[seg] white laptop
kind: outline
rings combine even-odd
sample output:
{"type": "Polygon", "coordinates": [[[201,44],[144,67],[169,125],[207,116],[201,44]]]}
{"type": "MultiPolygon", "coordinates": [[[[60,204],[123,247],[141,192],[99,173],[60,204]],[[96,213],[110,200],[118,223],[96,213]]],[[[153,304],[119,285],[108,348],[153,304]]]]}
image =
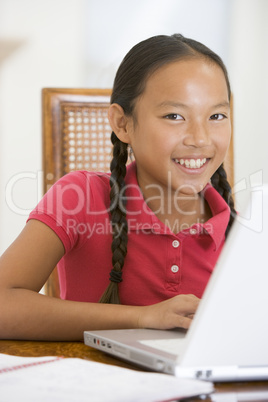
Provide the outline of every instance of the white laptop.
{"type": "Polygon", "coordinates": [[[151,370],[163,372],[186,378],[195,378],[217,382],[230,381],[268,380],[268,185],[252,189],[250,199],[244,213],[238,216],[232,229],[209,282],[189,330],[161,330],[145,329],[85,331],[84,336],[85,344],[151,370]]]}

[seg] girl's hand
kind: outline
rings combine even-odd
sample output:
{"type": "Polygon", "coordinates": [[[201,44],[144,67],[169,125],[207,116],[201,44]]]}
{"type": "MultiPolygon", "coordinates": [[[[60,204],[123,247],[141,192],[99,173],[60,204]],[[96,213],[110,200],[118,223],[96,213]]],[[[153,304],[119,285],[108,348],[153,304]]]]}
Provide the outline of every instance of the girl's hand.
{"type": "Polygon", "coordinates": [[[181,328],[188,329],[191,323],[200,301],[200,299],[193,295],[179,295],[172,298],[156,304],[148,306],[144,306],[141,311],[139,318],[138,327],[143,328],[164,329],[181,328]]]}

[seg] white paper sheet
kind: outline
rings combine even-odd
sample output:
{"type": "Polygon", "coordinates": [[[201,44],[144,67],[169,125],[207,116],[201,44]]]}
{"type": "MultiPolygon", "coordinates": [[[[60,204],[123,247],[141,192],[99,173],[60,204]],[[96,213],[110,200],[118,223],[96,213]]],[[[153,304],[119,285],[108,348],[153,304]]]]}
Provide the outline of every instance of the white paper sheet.
{"type": "Polygon", "coordinates": [[[166,401],[191,396],[209,393],[213,391],[213,384],[209,382],[204,382],[197,380],[188,380],[178,379],[173,376],[163,374],[142,372],[90,361],[73,358],[53,360],[56,357],[34,358],[24,358],[0,354],[0,368],[2,372],[0,376],[0,402],[23,401],[32,402],[55,402],[59,401],[70,402],[82,402],[86,401],[95,402],[135,402],[166,401]],[[7,372],[3,372],[4,367],[16,366],[28,363],[27,367],[15,369],[7,372]],[[54,360],[54,361],[41,364],[29,365],[35,362],[47,361],[54,360]]]}

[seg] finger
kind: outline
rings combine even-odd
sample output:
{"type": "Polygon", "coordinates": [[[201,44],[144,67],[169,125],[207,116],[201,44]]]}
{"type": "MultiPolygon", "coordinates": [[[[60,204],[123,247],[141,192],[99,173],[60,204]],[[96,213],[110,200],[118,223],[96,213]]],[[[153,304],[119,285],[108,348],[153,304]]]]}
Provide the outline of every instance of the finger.
{"type": "Polygon", "coordinates": [[[193,299],[191,300],[196,300],[201,301],[199,300],[201,299],[196,296],[192,294],[186,294],[188,295],[184,295],[187,297],[193,299]]]}
{"type": "Polygon", "coordinates": [[[189,314],[186,316],[192,320],[194,318],[195,314],[189,314]]]}
{"type": "Polygon", "coordinates": [[[195,300],[192,300],[186,299],[182,304],[180,299],[178,302],[177,307],[177,312],[186,316],[194,315],[199,305],[199,299],[195,300]]]}
{"type": "Polygon", "coordinates": [[[190,326],[192,322],[192,319],[188,317],[184,316],[177,316],[176,320],[176,324],[175,326],[179,328],[188,329],[190,326]]]}

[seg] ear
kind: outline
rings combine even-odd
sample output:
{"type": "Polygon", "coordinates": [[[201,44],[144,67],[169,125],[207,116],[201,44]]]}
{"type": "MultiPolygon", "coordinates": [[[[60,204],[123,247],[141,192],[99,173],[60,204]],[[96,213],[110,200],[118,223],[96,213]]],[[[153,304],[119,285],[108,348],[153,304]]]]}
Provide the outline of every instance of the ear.
{"type": "Polygon", "coordinates": [[[132,118],[125,115],[123,108],[118,104],[115,103],[110,105],[108,112],[108,116],[110,124],[111,127],[113,131],[120,140],[125,143],[130,143],[130,136],[129,136],[132,125],[132,118]]]}

